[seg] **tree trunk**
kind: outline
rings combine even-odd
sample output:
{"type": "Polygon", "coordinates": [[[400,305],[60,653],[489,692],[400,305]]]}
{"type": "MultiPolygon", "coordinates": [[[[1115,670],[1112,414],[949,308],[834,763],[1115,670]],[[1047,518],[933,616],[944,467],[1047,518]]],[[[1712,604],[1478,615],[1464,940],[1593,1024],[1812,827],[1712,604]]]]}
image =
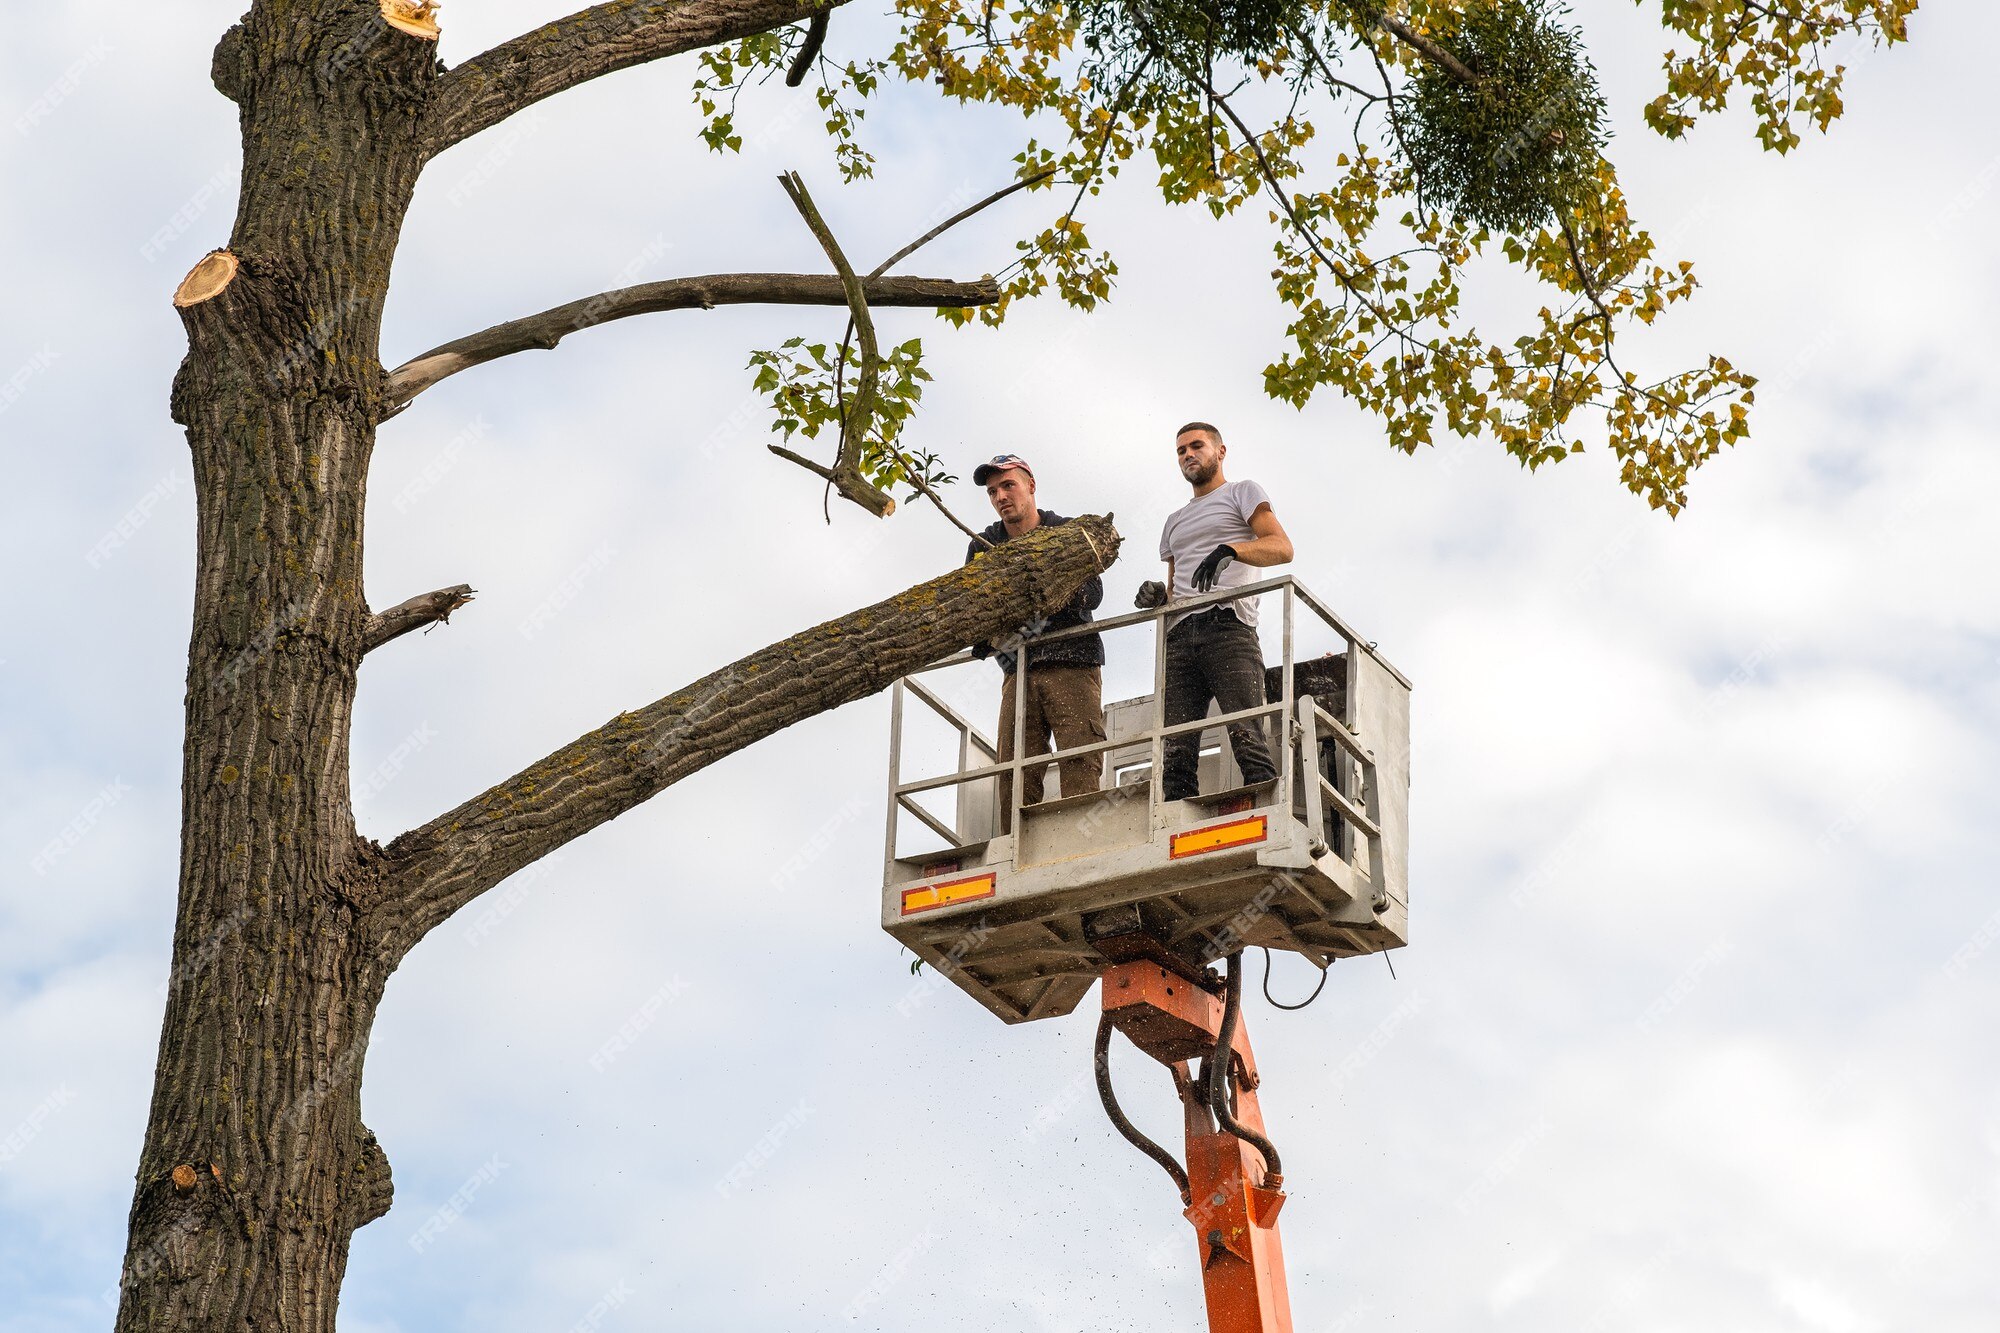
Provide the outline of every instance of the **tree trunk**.
{"type": "Polygon", "coordinates": [[[352,1231],[389,1207],[388,1164],[359,1118],[358,1084],[370,1029],[388,971],[347,888],[361,858],[349,801],[349,729],[367,612],[362,589],[362,510],[382,377],[376,341],[396,238],[422,163],[418,131],[436,48],[383,25],[376,0],[334,4],[260,3],[216,50],[215,81],[243,108],[243,190],[229,249],[240,265],[222,290],[181,310],[190,345],[173,390],[174,418],[186,428],[197,492],[198,543],[184,738],[183,831],[174,955],[149,1122],[138,1171],[118,1330],[283,1329],[331,1333],[352,1231]]]}
{"type": "MultiPolygon", "coordinates": [[[[259,0],[215,51],[214,82],[242,108],[242,196],[228,248],[204,261],[175,296],[190,342],[171,400],[192,452],[199,522],[184,745],[182,848],[172,966],[148,1126],[138,1169],[117,1323],[119,1333],[208,1333],[219,1329],[331,1333],[353,1232],[391,1206],[389,1163],[358,1115],[367,1042],[388,975],[423,931],[553,844],[537,802],[566,802],[561,838],[574,837],[708,762],[782,726],[879,688],[893,675],[1059,607],[1117,548],[1108,522],[1085,519],[790,641],[593,733],[546,764],[474,800],[480,818],[461,840],[450,814],[387,851],[356,837],[349,790],[349,734],[360,661],[367,649],[451,609],[470,592],[452,588],[371,618],[363,594],[363,508],[376,424],[395,409],[378,356],[380,318],[400,228],[425,158],[440,142],[435,46],[381,20],[378,0],[259,0]]],[[[453,106],[483,124],[557,76],[581,79],[631,61],[624,46],[606,56],[585,37],[601,29],[667,52],[802,16],[787,0],[688,0],[688,4],[606,5],[538,31],[499,50],[536,77],[481,73],[453,106]]]]}

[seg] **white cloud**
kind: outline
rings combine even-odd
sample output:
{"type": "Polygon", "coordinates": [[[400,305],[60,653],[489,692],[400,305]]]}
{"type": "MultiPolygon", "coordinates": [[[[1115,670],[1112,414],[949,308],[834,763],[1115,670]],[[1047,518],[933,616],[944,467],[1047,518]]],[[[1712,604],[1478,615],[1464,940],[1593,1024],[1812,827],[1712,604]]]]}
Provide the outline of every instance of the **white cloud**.
{"type": "MultiPolygon", "coordinates": [[[[1297,414],[1259,396],[1280,330],[1261,233],[1149,203],[1142,171],[1107,194],[1092,231],[1122,252],[1118,299],[1092,318],[1028,309],[1000,336],[884,311],[885,333],[923,335],[938,377],[916,431],[957,465],[1008,448],[1032,457],[1054,508],[1116,510],[1128,540],[1112,603],[1150,574],[1157,521],[1178,496],[1164,434],[1190,415],[1219,420],[1300,543],[1300,569],[1417,681],[1413,946],[1397,968],[1344,963],[1304,1014],[1253,1013],[1271,1126],[1287,1156],[1286,1247],[1302,1329],[1985,1330],[2000,1206],[2000,1090],[1983,1055],[2000,1008],[1991,788],[2000,749],[1994,452],[1990,143],[1972,101],[1995,16],[1925,7],[1911,47],[1862,65],[1835,136],[1781,162],[1755,153],[1740,118],[1662,145],[1623,117],[1617,150],[1637,207],[1705,275],[1702,296],[1646,339],[1661,364],[1718,348],[1765,374],[1756,437],[1705,468],[1680,521],[1643,513],[1597,454],[1528,477],[1492,445],[1395,457],[1371,422],[1332,399],[1297,414]]],[[[1091,1101],[1049,1109],[1087,1065],[1089,1015],[1010,1030],[949,991],[904,1016],[908,961],[876,927],[884,709],[878,700],[805,724],[694,777],[438,930],[392,981],[370,1055],[364,1105],[397,1174],[398,1206],[356,1238],[344,1327],[518,1329],[823,1326],[873,1292],[855,1328],[1005,1330],[1192,1326],[1200,1302],[1194,1242],[1163,1175],[1115,1138],[1091,1101]],[[495,1153],[509,1165],[421,1255],[406,1239],[495,1153]],[[672,990],[602,1069],[590,1058],[672,990]]],[[[167,968],[193,488],[164,495],[107,560],[84,558],[187,455],[164,401],[183,341],[164,297],[184,266],[227,233],[227,200],[193,202],[234,154],[234,113],[205,83],[209,47],[236,8],[169,6],[119,16],[120,38],[7,159],[15,180],[0,245],[21,255],[0,373],[55,350],[2,420],[14,459],[0,733],[9,776],[0,828],[0,1138],[37,1126],[0,1171],[0,1239],[46,1264],[0,1266],[3,1333],[102,1325],[96,1294],[115,1276],[167,968]],[[107,783],[133,786],[41,877],[30,864],[107,783]]],[[[813,621],[888,594],[958,559],[963,539],[917,505],[885,525],[841,509],[822,524],[812,480],[764,454],[764,419],[743,411],[748,350],[839,316],[732,310],[635,320],[451,380],[385,427],[372,481],[368,586],[376,604],[464,580],[481,593],[450,625],[386,648],[364,672],[354,771],[378,774],[364,830],[383,837],[430,816],[606,718],[813,621]],[[605,542],[612,550],[528,639],[518,629],[605,542]]],[[[1014,128],[989,116],[881,114],[883,181],[843,193],[780,89],[752,98],[743,159],[710,158],[689,133],[685,67],[619,76],[559,102],[495,164],[475,142],[442,159],[408,227],[384,351],[391,358],[634,275],[818,265],[770,173],[805,168],[853,253],[887,254],[939,203],[999,182],[1014,128]]],[[[92,44],[102,16],[50,11],[8,49],[9,83],[31,101],[92,44]]],[[[1613,88],[1652,87],[1659,44],[1632,6],[1586,15],[1613,88]]],[[[923,272],[996,268],[1041,197],[926,249],[923,272]]],[[[447,13],[450,60],[548,17],[547,5],[516,0],[447,13]]],[[[1162,1073],[1118,1066],[1132,1114],[1170,1140],[1179,1120],[1162,1073]]]]}

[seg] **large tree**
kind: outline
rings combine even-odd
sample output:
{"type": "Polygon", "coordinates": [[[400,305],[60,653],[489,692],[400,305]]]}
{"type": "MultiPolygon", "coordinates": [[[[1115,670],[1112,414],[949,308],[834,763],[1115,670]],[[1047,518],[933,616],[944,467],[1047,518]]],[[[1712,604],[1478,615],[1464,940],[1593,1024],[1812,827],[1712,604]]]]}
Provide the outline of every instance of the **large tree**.
{"type": "MultiPolygon", "coordinates": [[[[1086,309],[1109,293],[1116,266],[1088,242],[1077,209],[1141,150],[1153,152],[1165,201],[1206,203],[1219,217],[1266,198],[1277,238],[1276,288],[1294,314],[1266,388],[1297,404],[1328,384],[1379,414],[1390,443],[1411,450],[1444,429],[1492,437],[1532,467],[1582,447],[1581,424],[1596,419],[1635,493],[1677,511],[1692,468],[1745,433],[1752,380],[1722,360],[1649,378],[1620,365],[1616,333],[1690,294],[1695,281],[1633,225],[1604,152],[1603,101],[1576,34],[1544,0],[1096,0],[896,0],[897,36],[877,52],[833,57],[837,0],[608,0],[446,68],[432,5],[406,0],[257,0],[215,48],[213,82],[241,111],[240,203],[228,244],[199,263],[176,294],[190,344],[171,397],[193,455],[199,529],[184,741],[183,830],[173,965],[122,1286],[119,1329],[331,1329],[352,1233],[391,1206],[390,1167],[358,1115],[362,1061],[386,979],[423,935],[514,872],[722,756],[796,721],[874,692],[905,671],[1045,613],[1116,556],[1117,534],[1100,518],[1041,533],[889,599],[800,633],[608,723],[385,846],[356,835],[349,785],[349,729],[363,655],[464,605],[471,589],[443,588],[371,614],[361,585],[364,491],[377,428],[443,377],[614,318],[735,302],[846,307],[848,335],[826,344],[794,339],[751,358],[790,444],[831,436],[825,461],[772,445],[878,518],[892,511],[891,488],[935,496],[940,460],[904,441],[925,378],[919,341],[878,347],[870,308],[900,305],[1001,322],[1012,302],[1049,290],[1086,309]],[[377,340],[400,228],[425,167],[438,154],[545,98],[607,73],[699,50],[704,137],[727,150],[739,95],[815,97],[845,177],[869,171],[860,131],[871,94],[892,77],[1021,110],[1028,129],[985,204],[1055,191],[1062,210],[995,276],[965,282],[890,276],[915,246],[858,275],[800,179],[783,182],[831,271],[694,276],[602,293],[464,337],[386,370],[377,340]],[[1521,334],[1494,342],[1461,322],[1461,275],[1487,251],[1524,269],[1550,293],[1521,334]]],[[[1900,41],[1916,0],[1661,0],[1673,52],[1648,121],[1671,136],[1745,89],[1767,146],[1783,151],[1839,114],[1840,70],[1826,55],[1851,41],[1900,41]]]]}

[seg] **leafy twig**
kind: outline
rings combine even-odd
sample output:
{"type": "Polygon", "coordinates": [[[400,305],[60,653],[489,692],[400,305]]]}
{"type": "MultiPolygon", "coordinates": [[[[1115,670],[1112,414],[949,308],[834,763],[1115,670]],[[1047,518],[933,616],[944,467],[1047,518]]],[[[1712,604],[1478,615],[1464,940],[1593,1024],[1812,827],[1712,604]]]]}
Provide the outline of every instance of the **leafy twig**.
{"type": "Polygon", "coordinates": [[[872,319],[868,316],[863,288],[796,171],[781,175],[780,182],[838,273],[861,338],[862,359],[853,407],[842,415],[838,452],[832,469],[826,469],[776,445],[768,446],[774,453],[805,466],[826,478],[842,495],[879,517],[887,517],[896,508],[894,499],[869,483],[859,467],[861,443],[875,416],[879,356],[872,319]]]}

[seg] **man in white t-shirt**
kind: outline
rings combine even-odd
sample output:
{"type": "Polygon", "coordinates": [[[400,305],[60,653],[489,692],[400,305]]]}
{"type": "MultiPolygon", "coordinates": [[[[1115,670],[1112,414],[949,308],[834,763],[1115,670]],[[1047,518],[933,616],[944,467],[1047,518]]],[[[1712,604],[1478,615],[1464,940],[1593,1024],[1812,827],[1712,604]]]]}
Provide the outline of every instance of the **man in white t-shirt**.
{"type": "MultiPolygon", "coordinates": [[[[1137,603],[1144,608],[1256,581],[1255,569],[1285,564],[1293,560],[1293,545],[1274,514],[1266,491],[1254,481],[1227,481],[1222,471],[1227,449],[1214,425],[1191,421],[1176,434],[1176,454],[1181,473],[1192,487],[1193,499],[1165,520],[1159,554],[1168,566],[1167,582],[1143,584],[1137,603]]],[[[1169,618],[1165,670],[1165,723],[1171,726],[1204,716],[1213,700],[1225,714],[1265,704],[1264,664],[1256,631],[1257,599],[1246,598],[1169,618]]],[[[1161,794],[1170,801],[1198,794],[1199,731],[1189,731],[1166,740],[1161,794]]],[[[1277,777],[1261,727],[1253,720],[1227,728],[1231,750],[1246,783],[1255,784],[1277,777]]]]}

